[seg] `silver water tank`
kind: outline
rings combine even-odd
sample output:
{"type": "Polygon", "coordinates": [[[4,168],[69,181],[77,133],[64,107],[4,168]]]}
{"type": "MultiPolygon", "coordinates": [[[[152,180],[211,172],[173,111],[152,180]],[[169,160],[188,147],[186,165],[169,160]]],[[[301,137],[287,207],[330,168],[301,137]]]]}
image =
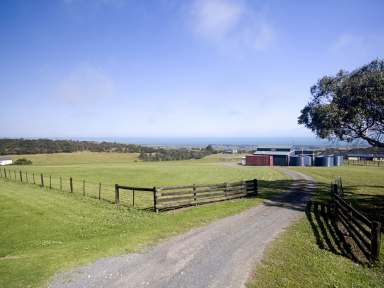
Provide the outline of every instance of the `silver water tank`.
{"type": "Polygon", "coordinates": [[[328,155],[324,156],[316,156],[315,159],[315,166],[322,167],[329,167],[333,166],[334,162],[334,157],[331,155],[328,155]]]}
{"type": "Polygon", "coordinates": [[[289,165],[292,166],[311,166],[312,164],[312,157],[307,155],[295,155],[297,156],[292,156],[290,157],[290,161],[289,165]]]}
{"type": "Polygon", "coordinates": [[[305,166],[305,160],[303,156],[295,155],[297,156],[291,156],[290,159],[290,166],[305,166]]]}
{"type": "Polygon", "coordinates": [[[334,157],[334,166],[342,166],[343,164],[344,159],[342,155],[337,155],[335,156],[334,157]]]}

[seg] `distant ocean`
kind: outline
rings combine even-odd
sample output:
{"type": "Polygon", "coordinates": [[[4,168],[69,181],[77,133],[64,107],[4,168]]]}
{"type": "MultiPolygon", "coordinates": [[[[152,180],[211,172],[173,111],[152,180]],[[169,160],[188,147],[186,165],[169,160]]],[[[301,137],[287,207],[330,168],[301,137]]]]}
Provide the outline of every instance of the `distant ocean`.
{"type": "Polygon", "coordinates": [[[174,146],[200,146],[212,144],[213,145],[287,145],[294,145],[317,146],[345,146],[345,142],[331,142],[326,140],[318,139],[314,137],[232,137],[218,137],[174,138],[161,138],[139,137],[76,137],[70,139],[76,140],[101,141],[122,143],[131,144],[174,146]]]}

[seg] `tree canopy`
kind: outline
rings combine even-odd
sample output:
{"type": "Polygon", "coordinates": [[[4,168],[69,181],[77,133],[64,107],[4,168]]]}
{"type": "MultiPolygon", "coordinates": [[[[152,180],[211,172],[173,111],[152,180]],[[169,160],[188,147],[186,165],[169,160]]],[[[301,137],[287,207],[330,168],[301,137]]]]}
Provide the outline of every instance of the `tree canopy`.
{"type": "Polygon", "coordinates": [[[377,147],[384,147],[384,60],[376,60],[351,72],[341,70],[334,76],[326,76],[320,79],[311,89],[312,98],[308,104],[301,110],[301,114],[298,119],[298,123],[310,129],[320,138],[337,139],[350,142],[356,139],[360,139],[364,140],[372,146],[377,147]]]}

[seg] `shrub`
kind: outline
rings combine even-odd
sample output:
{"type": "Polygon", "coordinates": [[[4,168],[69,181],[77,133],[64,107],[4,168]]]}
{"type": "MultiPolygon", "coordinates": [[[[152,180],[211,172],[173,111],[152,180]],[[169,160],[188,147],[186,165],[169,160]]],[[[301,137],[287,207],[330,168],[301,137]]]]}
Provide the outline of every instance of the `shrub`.
{"type": "Polygon", "coordinates": [[[32,161],[25,158],[19,158],[21,159],[17,159],[14,163],[14,165],[31,165],[32,163],[32,161]]]}

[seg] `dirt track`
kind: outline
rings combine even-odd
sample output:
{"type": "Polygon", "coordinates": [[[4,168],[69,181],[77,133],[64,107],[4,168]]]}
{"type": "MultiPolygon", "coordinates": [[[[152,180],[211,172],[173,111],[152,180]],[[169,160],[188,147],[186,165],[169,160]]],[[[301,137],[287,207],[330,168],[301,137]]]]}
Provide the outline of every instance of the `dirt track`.
{"type": "Polygon", "coordinates": [[[211,287],[244,287],[249,276],[258,261],[260,261],[267,245],[293,221],[302,215],[304,206],[314,185],[311,178],[298,172],[286,169],[281,169],[285,173],[296,180],[288,192],[274,201],[267,201],[263,204],[248,210],[240,214],[222,219],[208,225],[169,239],[154,247],[150,248],[145,252],[101,259],[89,265],[56,276],[49,286],[57,288],[70,287],[152,287],[174,288],[211,287]]]}

